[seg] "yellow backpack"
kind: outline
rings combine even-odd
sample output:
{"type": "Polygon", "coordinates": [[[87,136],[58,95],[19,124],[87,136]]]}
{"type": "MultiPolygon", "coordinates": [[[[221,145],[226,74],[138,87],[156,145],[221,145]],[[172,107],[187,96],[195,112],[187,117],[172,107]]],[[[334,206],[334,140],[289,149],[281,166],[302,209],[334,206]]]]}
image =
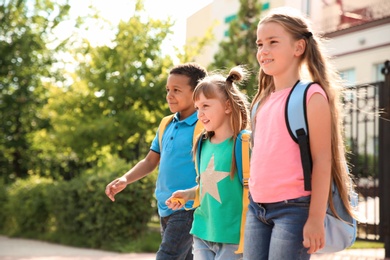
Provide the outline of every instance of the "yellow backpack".
{"type": "MultiPolygon", "coordinates": [[[[159,127],[159,131],[158,138],[160,150],[161,152],[162,142],[162,137],[167,125],[173,120],[174,114],[166,116],[161,120],[159,127]]],[[[194,130],[193,137],[193,144],[195,144],[197,140],[198,136],[199,136],[203,129],[203,125],[198,120],[196,123],[194,130]]]]}

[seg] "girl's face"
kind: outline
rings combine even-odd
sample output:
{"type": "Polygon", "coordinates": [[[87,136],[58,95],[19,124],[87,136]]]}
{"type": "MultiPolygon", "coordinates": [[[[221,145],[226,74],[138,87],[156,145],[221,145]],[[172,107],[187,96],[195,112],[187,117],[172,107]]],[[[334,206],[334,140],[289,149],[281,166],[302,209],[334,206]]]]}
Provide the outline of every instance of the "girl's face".
{"type": "Polygon", "coordinates": [[[256,42],[258,47],[257,50],[257,59],[264,73],[271,76],[277,76],[297,67],[298,57],[302,54],[301,49],[301,44],[297,41],[293,40],[291,35],[280,25],[274,22],[268,22],[263,24],[259,24],[257,31],[257,38],[256,42]]]}
{"type": "Polygon", "coordinates": [[[171,112],[173,113],[180,112],[180,121],[186,118],[195,112],[194,105],[192,100],[192,96],[193,92],[192,88],[189,84],[190,80],[188,76],[176,74],[170,74],[167,80],[166,91],[167,91],[166,98],[171,112]]]}
{"type": "Polygon", "coordinates": [[[202,123],[204,127],[207,131],[214,131],[216,135],[221,129],[223,132],[226,126],[230,125],[230,118],[231,110],[228,102],[221,97],[207,99],[202,92],[199,96],[198,100],[195,101],[195,107],[198,111],[198,118],[202,123]]]}

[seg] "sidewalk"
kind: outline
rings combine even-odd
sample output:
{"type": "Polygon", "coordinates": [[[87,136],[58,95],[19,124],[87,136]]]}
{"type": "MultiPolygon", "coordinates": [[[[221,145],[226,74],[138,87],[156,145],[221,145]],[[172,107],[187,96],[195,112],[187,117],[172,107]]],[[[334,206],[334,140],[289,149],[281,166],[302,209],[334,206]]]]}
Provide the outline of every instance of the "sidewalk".
{"type": "MultiPolygon", "coordinates": [[[[138,253],[140,254],[131,253],[124,254],[91,249],[77,248],[49,243],[40,241],[16,238],[8,238],[4,236],[0,236],[0,260],[151,260],[155,259],[155,253],[138,253]]],[[[384,249],[366,249],[362,250],[358,249],[352,249],[328,255],[313,255],[310,259],[317,260],[383,260],[385,253],[384,249]]]]}
{"type": "Polygon", "coordinates": [[[46,242],[40,241],[16,238],[9,238],[4,236],[0,236],[0,260],[74,260],[146,260],[151,260],[155,259],[155,254],[143,253],[138,254],[134,253],[128,253],[124,254],[104,251],[91,249],[78,248],[54,244],[46,242]]]}
{"type": "Polygon", "coordinates": [[[323,254],[313,255],[310,259],[317,260],[384,260],[385,253],[385,249],[348,249],[346,250],[332,254],[323,254]]]}

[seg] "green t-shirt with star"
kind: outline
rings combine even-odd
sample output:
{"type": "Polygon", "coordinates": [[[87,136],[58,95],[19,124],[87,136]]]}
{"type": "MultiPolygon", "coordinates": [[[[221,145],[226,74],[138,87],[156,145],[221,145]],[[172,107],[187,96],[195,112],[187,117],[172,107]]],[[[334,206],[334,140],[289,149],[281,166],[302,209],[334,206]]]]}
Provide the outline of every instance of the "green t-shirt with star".
{"type": "Polygon", "coordinates": [[[240,232],[242,209],[243,186],[236,173],[233,179],[230,176],[233,146],[233,139],[229,138],[218,144],[210,143],[209,139],[203,141],[201,149],[200,160],[200,206],[195,210],[194,215],[193,225],[190,233],[202,239],[210,242],[238,244],[240,239],[240,232]]]}

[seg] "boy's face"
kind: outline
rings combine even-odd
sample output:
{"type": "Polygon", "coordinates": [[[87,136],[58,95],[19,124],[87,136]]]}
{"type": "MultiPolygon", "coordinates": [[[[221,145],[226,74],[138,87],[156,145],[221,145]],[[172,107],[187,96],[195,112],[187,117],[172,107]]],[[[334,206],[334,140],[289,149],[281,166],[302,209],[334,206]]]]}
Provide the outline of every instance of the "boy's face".
{"type": "Polygon", "coordinates": [[[174,74],[170,74],[167,80],[166,90],[167,92],[166,99],[168,103],[171,112],[173,113],[180,112],[180,121],[186,118],[195,112],[194,104],[192,100],[193,89],[189,84],[190,79],[184,75],[174,74]]]}

